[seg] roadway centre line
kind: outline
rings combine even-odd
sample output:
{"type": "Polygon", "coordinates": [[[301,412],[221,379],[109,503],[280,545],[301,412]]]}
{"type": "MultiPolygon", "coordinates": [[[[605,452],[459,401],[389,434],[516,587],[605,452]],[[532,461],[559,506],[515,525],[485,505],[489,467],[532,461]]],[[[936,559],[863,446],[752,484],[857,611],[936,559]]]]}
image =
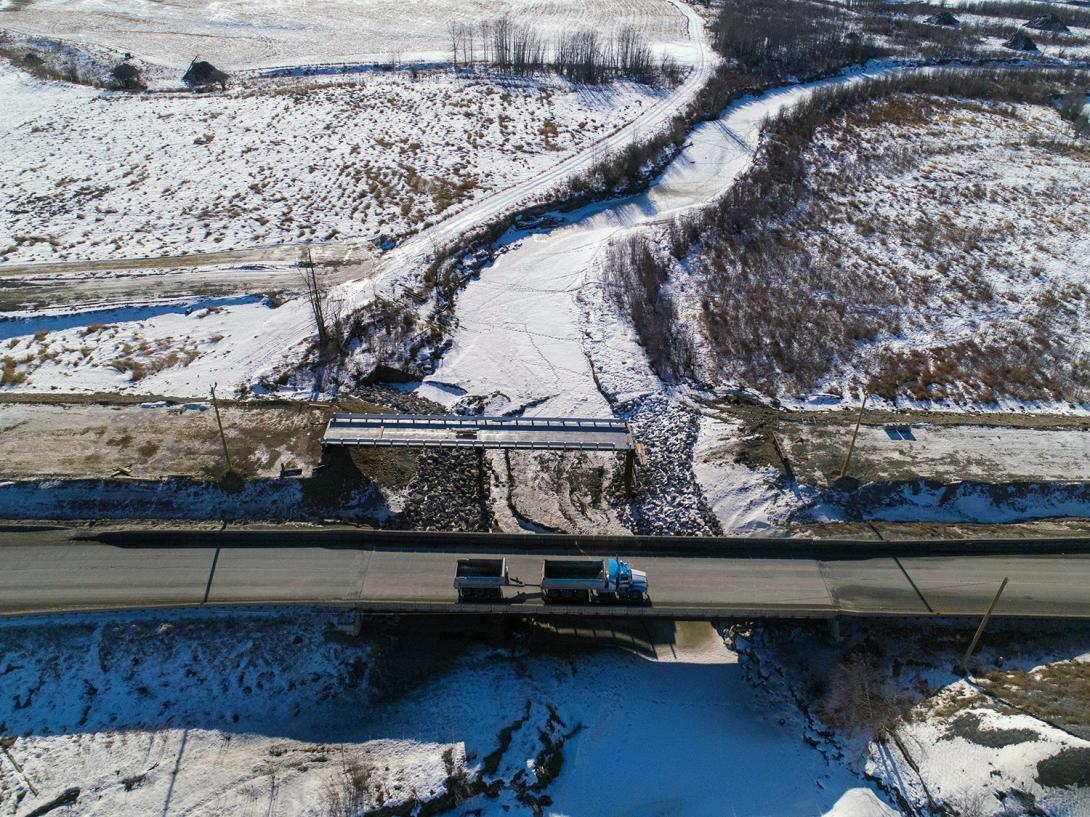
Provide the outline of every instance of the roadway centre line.
{"type": "Polygon", "coordinates": [[[839,611],[839,606],[840,602],[838,596],[834,592],[833,588],[830,584],[829,578],[826,574],[826,562],[820,559],[813,560],[817,567],[817,571],[824,587],[829,606],[835,611],[839,611]]]}

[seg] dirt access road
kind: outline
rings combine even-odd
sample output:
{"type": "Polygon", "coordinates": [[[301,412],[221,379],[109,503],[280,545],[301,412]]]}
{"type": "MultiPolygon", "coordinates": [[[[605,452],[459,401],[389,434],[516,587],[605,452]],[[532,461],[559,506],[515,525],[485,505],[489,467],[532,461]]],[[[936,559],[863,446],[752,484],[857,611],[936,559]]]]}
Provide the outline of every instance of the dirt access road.
{"type": "MultiPolygon", "coordinates": [[[[297,292],[302,290],[300,262],[304,259],[305,246],[292,244],[162,257],[76,262],[49,262],[0,266],[0,311],[13,311],[37,308],[94,304],[98,306],[192,297],[218,298],[257,293],[297,292]]],[[[365,281],[377,274],[378,260],[368,242],[357,240],[312,247],[312,259],[330,287],[350,281],[365,281]]]]}
{"type": "MultiPolygon", "coordinates": [[[[1076,414],[1041,414],[1006,412],[957,412],[866,409],[862,419],[848,474],[864,482],[927,479],[943,482],[975,481],[985,483],[1038,482],[1090,482],[1090,417],[1076,414]]],[[[737,426],[738,432],[729,445],[711,456],[729,456],[754,466],[772,466],[806,484],[829,486],[839,474],[859,415],[857,409],[785,410],[737,399],[687,401],[692,410],[737,426]]]]}
{"type": "MultiPolygon", "coordinates": [[[[123,466],[125,476],[152,478],[173,475],[214,478],[222,469],[222,457],[214,417],[208,401],[177,397],[101,395],[8,395],[0,395],[0,431],[5,439],[0,479],[110,478],[123,466]]],[[[1090,418],[1018,414],[944,414],[867,412],[856,445],[850,473],[863,481],[930,479],[948,483],[968,480],[986,483],[1031,481],[1090,482],[1090,418]],[[890,431],[907,428],[907,435],[890,431]]],[[[770,439],[774,433],[796,479],[805,484],[827,485],[838,471],[851,436],[856,413],[851,411],[785,412],[758,406],[704,406],[719,419],[739,424],[739,433],[721,454],[756,464],[784,468],[770,439]]],[[[222,400],[223,419],[237,472],[248,478],[276,477],[282,466],[312,468],[321,458],[321,436],[333,407],[294,399],[222,400]]],[[[384,413],[390,409],[351,399],[339,403],[336,410],[384,413]]]]}

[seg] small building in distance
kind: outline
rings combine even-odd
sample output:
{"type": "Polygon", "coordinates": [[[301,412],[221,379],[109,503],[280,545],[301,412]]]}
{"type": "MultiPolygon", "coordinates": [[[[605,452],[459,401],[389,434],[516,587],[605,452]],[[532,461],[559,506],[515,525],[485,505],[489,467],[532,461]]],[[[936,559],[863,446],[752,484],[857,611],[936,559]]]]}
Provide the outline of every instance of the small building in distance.
{"type": "Polygon", "coordinates": [[[221,90],[226,90],[226,85],[229,78],[228,74],[216,68],[210,62],[194,60],[191,64],[182,78],[183,82],[193,90],[207,89],[218,85],[221,90]]]}
{"type": "Polygon", "coordinates": [[[1023,52],[1038,52],[1039,50],[1035,42],[1026,34],[1022,32],[1017,32],[1007,41],[1003,44],[1005,48],[1023,52]]]}
{"type": "Polygon", "coordinates": [[[930,24],[949,27],[960,27],[960,21],[950,11],[944,11],[926,18],[926,22],[930,24]]]}
{"type": "Polygon", "coordinates": [[[1026,28],[1056,33],[1063,33],[1067,34],[1071,33],[1066,23],[1054,13],[1033,18],[1026,22],[1024,26],[1026,28]]]}

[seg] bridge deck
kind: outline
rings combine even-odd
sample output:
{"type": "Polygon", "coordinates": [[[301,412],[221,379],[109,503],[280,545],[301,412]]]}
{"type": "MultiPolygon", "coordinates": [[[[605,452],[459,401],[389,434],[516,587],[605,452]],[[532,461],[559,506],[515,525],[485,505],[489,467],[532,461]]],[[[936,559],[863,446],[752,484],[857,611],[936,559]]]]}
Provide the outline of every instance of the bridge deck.
{"type": "Polygon", "coordinates": [[[635,448],[627,423],[611,419],[544,418],[425,415],[333,414],[323,438],[323,446],[393,446],[435,448],[457,448],[588,450],[630,452],[635,448]]]}
{"type": "Polygon", "coordinates": [[[1004,576],[1011,579],[995,611],[999,616],[1090,619],[1090,557],[1084,544],[1023,543],[1030,555],[1003,552],[1023,544],[1012,540],[1003,548],[961,542],[962,555],[938,555],[908,543],[864,543],[848,548],[812,542],[813,552],[789,555],[790,540],[765,548],[763,554],[694,556],[639,553],[641,540],[633,537],[627,550],[618,541],[616,553],[650,574],[650,601],[642,606],[544,604],[538,585],[544,557],[584,558],[585,541],[579,538],[522,536],[523,546],[506,551],[510,573],[526,585],[507,589],[503,604],[458,604],[453,582],[457,559],[494,555],[491,548],[473,545],[483,539],[445,535],[409,533],[399,537],[364,531],[190,531],[182,534],[158,529],[122,532],[51,529],[0,531],[0,616],[57,611],[240,604],[330,604],[380,612],[483,613],[503,615],[585,615],[690,618],[825,618],[835,616],[981,616],[1004,576]]]}

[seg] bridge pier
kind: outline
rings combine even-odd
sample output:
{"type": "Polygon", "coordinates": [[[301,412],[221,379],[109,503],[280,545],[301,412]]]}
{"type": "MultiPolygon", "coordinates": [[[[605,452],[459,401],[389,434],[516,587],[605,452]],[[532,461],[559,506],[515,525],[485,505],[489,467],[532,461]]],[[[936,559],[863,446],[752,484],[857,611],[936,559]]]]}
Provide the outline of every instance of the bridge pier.
{"type": "Polygon", "coordinates": [[[840,627],[839,617],[835,615],[827,619],[827,627],[829,639],[832,644],[837,644],[841,643],[842,639],[840,627]]]}

